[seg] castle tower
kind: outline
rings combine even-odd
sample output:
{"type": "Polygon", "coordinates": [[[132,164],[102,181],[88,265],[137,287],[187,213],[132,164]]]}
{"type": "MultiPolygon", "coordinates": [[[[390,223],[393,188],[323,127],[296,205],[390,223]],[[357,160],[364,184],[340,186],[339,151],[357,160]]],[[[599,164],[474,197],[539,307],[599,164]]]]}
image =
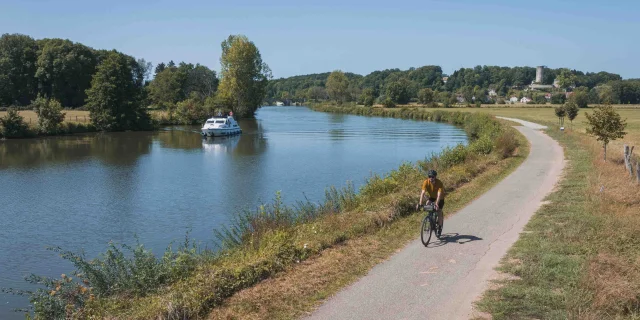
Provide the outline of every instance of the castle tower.
{"type": "Polygon", "coordinates": [[[536,69],[536,74],[535,83],[540,84],[543,82],[543,72],[544,66],[537,66],[536,69]]]}

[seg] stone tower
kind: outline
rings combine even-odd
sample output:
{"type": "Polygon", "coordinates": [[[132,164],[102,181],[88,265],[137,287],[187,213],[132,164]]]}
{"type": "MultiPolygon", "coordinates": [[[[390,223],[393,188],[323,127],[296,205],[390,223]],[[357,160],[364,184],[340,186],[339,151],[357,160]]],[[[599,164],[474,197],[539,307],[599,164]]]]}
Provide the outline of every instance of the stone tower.
{"type": "Polygon", "coordinates": [[[535,83],[540,84],[543,82],[543,72],[544,66],[537,66],[536,69],[536,74],[535,83]]]}

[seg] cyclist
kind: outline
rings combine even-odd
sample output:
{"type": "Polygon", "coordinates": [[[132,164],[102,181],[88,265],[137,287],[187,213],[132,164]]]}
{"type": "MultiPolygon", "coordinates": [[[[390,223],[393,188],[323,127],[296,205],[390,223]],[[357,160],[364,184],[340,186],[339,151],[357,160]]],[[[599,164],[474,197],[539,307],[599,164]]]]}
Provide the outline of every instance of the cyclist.
{"type": "Polygon", "coordinates": [[[427,174],[429,178],[425,180],[422,185],[422,189],[419,200],[419,204],[416,206],[416,210],[422,206],[423,200],[425,193],[428,193],[428,196],[426,204],[434,203],[436,210],[438,214],[439,225],[437,234],[440,235],[442,231],[443,225],[443,212],[442,210],[444,206],[444,186],[442,182],[436,178],[438,173],[434,170],[429,170],[427,174]]]}

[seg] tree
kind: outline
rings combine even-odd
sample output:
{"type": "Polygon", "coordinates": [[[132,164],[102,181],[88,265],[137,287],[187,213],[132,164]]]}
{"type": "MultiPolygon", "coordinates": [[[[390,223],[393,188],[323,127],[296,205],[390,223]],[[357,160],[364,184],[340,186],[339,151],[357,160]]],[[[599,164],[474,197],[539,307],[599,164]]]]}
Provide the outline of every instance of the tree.
{"type": "Polygon", "coordinates": [[[162,61],[161,63],[157,65],[155,69],[155,73],[156,75],[163,71],[166,67],[166,66],[162,61]]]}
{"type": "Polygon", "coordinates": [[[374,92],[372,88],[367,88],[363,90],[360,98],[361,102],[364,106],[369,107],[373,106],[375,99],[374,92]]]}
{"type": "Polygon", "coordinates": [[[614,97],[612,87],[608,85],[603,85],[597,88],[596,87],[599,100],[600,103],[607,104],[613,104],[614,102],[614,97]]]}
{"type": "Polygon", "coordinates": [[[566,111],[564,107],[565,106],[559,106],[559,107],[554,108],[555,114],[558,118],[560,126],[563,126],[564,118],[566,115],[566,111]]]}
{"type": "Polygon", "coordinates": [[[425,104],[425,105],[433,102],[434,100],[434,91],[428,88],[422,88],[418,93],[418,99],[421,104],[425,104]]]}
{"type": "Polygon", "coordinates": [[[20,116],[15,108],[9,108],[5,117],[0,118],[0,136],[3,136],[7,138],[18,138],[23,137],[27,134],[28,130],[28,126],[24,121],[24,117],[20,116]]]}
{"type": "Polygon", "coordinates": [[[253,117],[256,111],[260,106],[266,94],[266,88],[268,81],[271,77],[271,71],[266,63],[263,62],[258,48],[246,36],[240,35],[230,35],[227,40],[223,41],[221,45],[222,49],[222,55],[220,59],[221,65],[221,79],[218,92],[228,108],[234,111],[235,114],[240,117],[253,117]]]}
{"type": "Polygon", "coordinates": [[[567,116],[571,122],[571,129],[572,127],[572,121],[577,117],[579,110],[578,106],[574,103],[572,102],[568,102],[564,107],[567,116]]]}
{"type": "Polygon", "coordinates": [[[551,103],[554,104],[564,104],[566,99],[566,98],[565,94],[561,93],[556,93],[551,95],[551,103]]]}
{"type": "Polygon", "coordinates": [[[214,95],[218,88],[219,82],[215,71],[211,70],[207,67],[196,63],[196,66],[187,71],[186,81],[182,88],[186,96],[191,96],[194,92],[198,97],[199,99],[204,100],[209,97],[214,95]]]}
{"type": "Polygon", "coordinates": [[[151,74],[151,73],[154,69],[153,70],[153,65],[151,62],[147,62],[144,58],[141,58],[137,60],[139,67],[142,71],[144,76],[144,79],[147,80],[150,78],[151,74]]]}
{"type": "Polygon", "coordinates": [[[56,99],[49,99],[39,96],[32,103],[33,106],[38,116],[38,129],[41,133],[48,134],[56,134],[59,130],[60,126],[64,120],[65,115],[62,111],[62,106],[56,99]]]}
{"type": "Polygon", "coordinates": [[[87,90],[87,106],[90,112],[91,120],[98,130],[111,131],[134,129],[145,129],[149,127],[149,116],[140,103],[142,92],[144,76],[137,68],[138,64],[133,58],[120,53],[114,50],[108,53],[103,62],[99,65],[91,83],[91,88],[87,90]]]}
{"type": "Polygon", "coordinates": [[[626,120],[622,120],[620,116],[611,105],[606,105],[595,108],[593,115],[585,113],[587,120],[587,128],[586,130],[587,134],[595,136],[598,142],[602,140],[604,152],[604,161],[606,161],[606,156],[607,146],[609,142],[623,137],[627,134],[624,130],[626,126],[626,120]]]}
{"type": "Polygon", "coordinates": [[[546,104],[547,101],[544,94],[540,93],[536,93],[538,94],[533,95],[533,102],[536,104],[546,104]]]}
{"type": "Polygon", "coordinates": [[[34,76],[37,68],[36,66],[38,46],[35,40],[29,36],[17,34],[3,34],[0,38],[0,106],[6,106],[14,104],[21,105],[26,105],[36,97],[37,87],[37,82],[34,76]]]}
{"type": "Polygon", "coordinates": [[[97,61],[96,55],[92,49],[81,44],[61,39],[45,39],[37,41],[41,47],[39,56],[37,62],[37,69],[35,75],[37,79],[41,94],[48,98],[53,98],[59,101],[63,106],[72,108],[79,107],[85,104],[86,95],[86,91],[91,85],[92,76],[95,72],[97,61]]]}
{"type": "Polygon", "coordinates": [[[344,73],[339,70],[334,70],[328,77],[326,83],[326,89],[328,94],[330,98],[340,104],[346,101],[349,95],[348,89],[349,87],[349,82],[344,73]]]}
{"type": "Polygon", "coordinates": [[[388,84],[386,90],[386,94],[394,103],[403,104],[407,104],[410,100],[411,96],[410,94],[409,81],[403,78],[396,81],[394,81],[388,84]]]}
{"type": "Polygon", "coordinates": [[[150,98],[152,103],[158,106],[168,109],[171,117],[174,109],[177,102],[182,100],[185,98],[182,91],[182,83],[184,82],[183,75],[179,74],[177,67],[169,67],[158,73],[154,79],[150,84],[148,88],[150,98]]]}
{"type": "Polygon", "coordinates": [[[574,93],[570,96],[569,100],[574,102],[579,108],[587,108],[589,98],[587,93],[583,91],[578,91],[574,93]]]}
{"type": "Polygon", "coordinates": [[[316,101],[323,100],[327,99],[328,95],[326,89],[320,86],[314,86],[309,88],[308,87],[306,95],[307,99],[316,101]]]}
{"type": "Polygon", "coordinates": [[[396,106],[396,105],[392,99],[388,97],[383,101],[383,106],[386,108],[395,108],[396,106]]]}
{"type": "Polygon", "coordinates": [[[568,69],[562,69],[557,77],[558,83],[558,85],[562,88],[567,88],[571,86],[574,86],[577,79],[576,75],[573,73],[568,69]]]}

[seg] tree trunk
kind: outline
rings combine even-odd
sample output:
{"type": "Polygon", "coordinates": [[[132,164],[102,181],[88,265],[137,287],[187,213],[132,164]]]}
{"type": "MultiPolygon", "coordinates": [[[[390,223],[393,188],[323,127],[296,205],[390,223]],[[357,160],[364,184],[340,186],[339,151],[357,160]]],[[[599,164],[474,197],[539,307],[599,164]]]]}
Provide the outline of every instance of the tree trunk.
{"type": "Polygon", "coordinates": [[[605,143],[603,143],[604,153],[604,160],[606,163],[606,158],[607,144],[605,143]]]}

